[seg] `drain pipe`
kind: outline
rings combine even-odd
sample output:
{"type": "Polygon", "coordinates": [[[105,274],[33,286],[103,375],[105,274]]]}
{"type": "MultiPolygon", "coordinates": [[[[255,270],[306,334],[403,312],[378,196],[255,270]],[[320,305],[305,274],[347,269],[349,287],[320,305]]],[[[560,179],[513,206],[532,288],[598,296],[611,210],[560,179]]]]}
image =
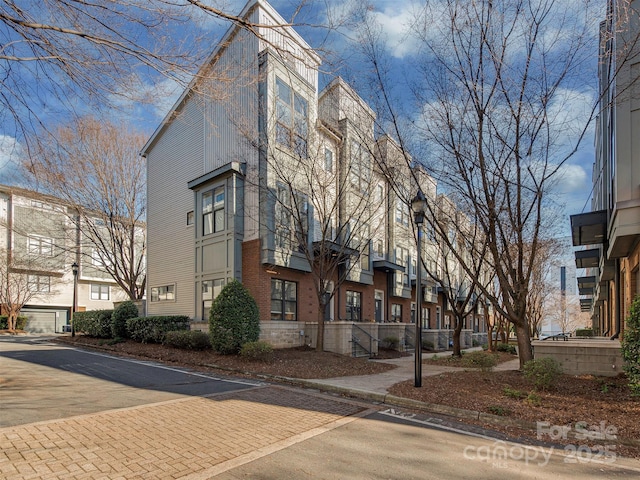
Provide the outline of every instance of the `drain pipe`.
{"type": "Polygon", "coordinates": [[[616,259],[615,283],[616,287],[616,296],[615,303],[616,307],[615,322],[615,326],[616,330],[614,335],[609,339],[614,340],[619,338],[621,330],[621,308],[622,304],[621,300],[622,292],[622,286],[620,280],[620,259],[616,259]]]}

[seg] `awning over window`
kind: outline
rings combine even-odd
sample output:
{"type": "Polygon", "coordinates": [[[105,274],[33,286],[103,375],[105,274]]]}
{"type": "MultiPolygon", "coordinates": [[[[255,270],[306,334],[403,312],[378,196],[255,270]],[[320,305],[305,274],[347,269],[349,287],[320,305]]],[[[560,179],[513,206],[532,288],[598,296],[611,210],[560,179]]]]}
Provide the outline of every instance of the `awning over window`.
{"type": "Polygon", "coordinates": [[[601,210],[599,211],[589,212],[570,216],[572,235],[572,241],[574,246],[599,244],[604,242],[606,238],[607,224],[607,210],[601,210]]]}
{"type": "Polygon", "coordinates": [[[404,272],[406,267],[387,260],[373,260],[373,266],[374,270],[383,271],[385,272],[396,271],[404,272]]]}
{"type": "Polygon", "coordinates": [[[580,299],[580,307],[582,312],[585,312],[590,311],[593,304],[593,299],[589,298],[583,298],[585,299],[580,299]]]}
{"type": "Polygon", "coordinates": [[[579,294],[582,295],[593,295],[594,289],[596,285],[596,276],[587,276],[585,277],[580,277],[577,279],[579,294]]]}
{"type": "Polygon", "coordinates": [[[577,268],[593,268],[599,266],[600,250],[599,248],[592,248],[594,249],[581,250],[575,251],[575,259],[577,268]]]}

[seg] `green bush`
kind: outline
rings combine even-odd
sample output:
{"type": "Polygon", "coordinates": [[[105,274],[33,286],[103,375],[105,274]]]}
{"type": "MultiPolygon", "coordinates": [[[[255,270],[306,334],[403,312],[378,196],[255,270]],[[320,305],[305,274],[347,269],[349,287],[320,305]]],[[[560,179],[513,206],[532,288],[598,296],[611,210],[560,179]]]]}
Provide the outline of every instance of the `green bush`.
{"type": "Polygon", "coordinates": [[[593,337],[594,333],[592,329],[590,328],[585,328],[581,329],[576,329],[575,334],[576,337],[593,337]]]}
{"type": "Polygon", "coordinates": [[[498,352],[505,352],[514,355],[518,354],[517,353],[515,346],[505,343],[498,343],[496,348],[498,352]]]}
{"type": "Polygon", "coordinates": [[[523,367],[523,371],[524,375],[528,380],[532,381],[536,388],[543,390],[546,390],[554,386],[562,374],[562,369],[559,362],[552,358],[547,357],[531,360],[526,362],[523,367]]]}
{"type": "Polygon", "coordinates": [[[471,368],[480,368],[483,372],[491,371],[497,364],[497,359],[493,354],[481,351],[475,351],[463,355],[461,362],[464,367],[471,368]]]}
{"type": "Polygon", "coordinates": [[[636,296],[630,308],[626,323],[624,334],[621,343],[622,356],[625,363],[623,369],[627,376],[629,387],[634,395],[640,395],[640,296],[636,296]]]}
{"type": "Polygon", "coordinates": [[[127,320],[138,317],[139,315],[138,309],[134,302],[130,300],[128,300],[118,305],[114,310],[112,315],[111,332],[113,338],[128,338],[127,325],[127,320]]]}
{"type": "Polygon", "coordinates": [[[423,340],[422,345],[423,350],[428,351],[434,350],[434,346],[433,342],[427,340],[423,340]]]}
{"type": "Polygon", "coordinates": [[[523,398],[527,396],[528,395],[519,390],[510,388],[508,385],[503,388],[503,392],[505,396],[518,400],[523,398]]]}
{"type": "Polygon", "coordinates": [[[508,416],[512,414],[511,410],[505,407],[498,405],[492,405],[488,407],[488,411],[493,414],[495,415],[502,416],[508,416]]]}
{"type": "Polygon", "coordinates": [[[176,348],[190,350],[204,350],[211,347],[209,337],[205,332],[186,330],[178,330],[176,331],[169,331],[165,333],[163,344],[176,348]]]}
{"type": "Polygon", "coordinates": [[[190,320],[188,316],[151,316],[147,317],[136,317],[127,319],[126,324],[126,329],[130,338],[141,343],[163,343],[167,332],[182,330],[188,330],[190,325],[190,320]]]}
{"type": "Polygon", "coordinates": [[[258,309],[255,301],[246,288],[236,280],[232,280],[223,289],[214,301],[210,310],[209,323],[209,330],[212,348],[218,352],[225,354],[234,354],[239,352],[242,345],[246,343],[258,340],[260,330],[258,309]]]}
{"type": "MultiPolygon", "coordinates": [[[[18,316],[16,320],[16,330],[24,330],[26,326],[28,319],[26,316],[18,316]]],[[[0,330],[6,330],[8,327],[8,315],[0,315],[0,330]]]]}
{"type": "Polygon", "coordinates": [[[73,316],[74,330],[77,332],[81,332],[96,338],[112,338],[111,321],[113,310],[109,309],[104,309],[102,310],[95,310],[80,312],[75,312],[73,316]]]}
{"type": "Polygon", "coordinates": [[[389,337],[385,337],[382,341],[383,345],[383,347],[388,349],[395,350],[398,348],[399,344],[399,340],[397,337],[393,336],[387,336],[389,337]]]}
{"type": "Polygon", "coordinates": [[[270,360],[273,353],[273,347],[268,343],[264,341],[254,341],[243,344],[240,350],[240,356],[247,359],[255,361],[265,361],[270,360]]]}

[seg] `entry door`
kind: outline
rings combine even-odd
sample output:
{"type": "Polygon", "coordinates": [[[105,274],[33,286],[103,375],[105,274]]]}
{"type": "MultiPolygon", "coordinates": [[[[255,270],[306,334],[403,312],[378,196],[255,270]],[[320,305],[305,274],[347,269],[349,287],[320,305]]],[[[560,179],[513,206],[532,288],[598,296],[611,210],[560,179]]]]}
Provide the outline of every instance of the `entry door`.
{"type": "Polygon", "coordinates": [[[383,292],[376,290],[375,293],[375,322],[383,322],[384,319],[383,316],[384,307],[383,292]]]}

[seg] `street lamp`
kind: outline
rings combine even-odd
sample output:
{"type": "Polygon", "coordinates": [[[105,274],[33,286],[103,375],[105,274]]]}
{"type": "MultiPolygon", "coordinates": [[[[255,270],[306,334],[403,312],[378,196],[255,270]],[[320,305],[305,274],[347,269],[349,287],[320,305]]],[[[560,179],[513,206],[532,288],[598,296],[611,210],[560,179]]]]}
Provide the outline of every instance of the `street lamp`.
{"type": "Polygon", "coordinates": [[[72,337],[75,337],[75,326],[74,315],[76,311],[77,307],[77,281],[79,266],[75,261],[72,266],[72,271],[74,280],[73,285],[73,303],[71,315],[71,331],[72,337]]]}
{"type": "Polygon", "coordinates": [[[417,261],[416,284],[416,315],[415,338],[415,378],[414,387],[421,387],[422,379],[422,339],[421,335],[422,299],[421,270],[422,264],[421,253],[421,228],[424,221],[426,208],[426,199],[421,189],[420,188],[411,203],[412,210],[414,214],[414,219],[417,226],[417,261]]]}

